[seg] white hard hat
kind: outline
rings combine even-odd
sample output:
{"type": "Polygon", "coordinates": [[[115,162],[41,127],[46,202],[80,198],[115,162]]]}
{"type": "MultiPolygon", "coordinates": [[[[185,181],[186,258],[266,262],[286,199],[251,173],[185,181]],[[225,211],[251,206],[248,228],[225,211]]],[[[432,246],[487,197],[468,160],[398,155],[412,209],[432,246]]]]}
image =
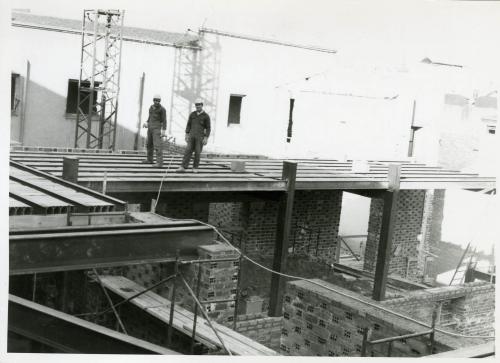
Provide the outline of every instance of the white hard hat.
{"type": "Polygon", "coordinates": [[[194,103],[195,103],[195,105],[201,104],[202,106],[203,104],[203,100],[202,100],[198,98],[199,99],[196,99],[194,103]]]}
{"type": "Polygon", "coordinates": [[[161,100],[161,95],[157,94],[156,93],[153,97],[153,101],[154,99],[158,99],[161,100]]]}

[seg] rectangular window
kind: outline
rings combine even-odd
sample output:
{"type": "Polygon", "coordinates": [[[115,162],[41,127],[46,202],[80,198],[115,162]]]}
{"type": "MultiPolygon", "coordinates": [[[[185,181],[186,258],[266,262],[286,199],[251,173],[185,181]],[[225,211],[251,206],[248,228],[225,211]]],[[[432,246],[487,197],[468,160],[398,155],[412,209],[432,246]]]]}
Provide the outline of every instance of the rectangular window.
{"type": "MultiPolygon", "coordinates": [[[[79,80],[69,79],[68,82],[68,87],[66,109],[66,113],[71,114],[76,114],[78,110],[78,86],[79,80]]],[[[83,81],[82,83],[81,98],[80,103],[82,110],[83,114],[88,114],[88,112],[91,92],[93,98],[92,105],[93,112],[97,111],[96,105],[97,99],[97,92],[95,89],[94,91],[90,90],[90,81],[83,81]]],[[[93,87],[98,87],[100,84],[100,82],[95,82],[93,87]]]]}
{"type": "Polygon", "coordinates": [[[293,111],[295,99],[290,99],[289,108],[289,118],[287,132],[287,143],[290,143],[292,135],[293,119],[293,111]]]}
{"type": "Polygon", "coordinates": [[[11,73],[11,112],[16,112],[18,108],[18,106],[20,102],[20,91],[19,93],[20,85],[19,86],[20,79],[19,74],[13,73],[11,73]]]}
{"type": "Polygon", "coordinates": [[[230,95],[229,109],[228,114],[228,125],[235,124],[240,124],[240,119],[242,100],[245,95],[230,95]]]}

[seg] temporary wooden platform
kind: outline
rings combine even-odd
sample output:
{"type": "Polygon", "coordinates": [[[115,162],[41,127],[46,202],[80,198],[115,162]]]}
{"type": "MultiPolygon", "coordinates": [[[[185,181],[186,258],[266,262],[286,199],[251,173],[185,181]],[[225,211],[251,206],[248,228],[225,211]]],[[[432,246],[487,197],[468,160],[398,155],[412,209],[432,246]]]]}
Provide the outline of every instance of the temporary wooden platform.
{"type": "MultiPolygon", "coordinates": [[[[145,156],[135,153],[108,153],[37,151],[11,151],[11,159],[57,176],[62,176],[62,160],[65,155],[79,158],[79,184],[99,190],[106,178],[106,190],[111,193],[116,192],[158,192],[159,183],[163,178],[162,191],[284,191],[287,187],[281,178],[284,159],[238,159],[245,162],[245,172],[231,172],[231,162],[235,160],[230,158],[203,158],[198,173],[175,173],[181,162],[181,155],[164,155],[164,168],[158,168],[148,164],[140,164],[145,156]]],[[[491,189],[496,187],[495,177],[485,177],[470,173],[466,173],[423,164],[404,161],[368,161],[368,168],[360,172],[353,172],[353,161],[313,159],[286,159],[298,163],[296,185],[296,190],[326,190],[330,189],[345,190],[373,189],[386,190],[388,186],[388,164],[397,163],[402,165],[400,189],[472,189],[476,190],[491,189]]]]}
{"type": "MultiPolygon", "coordinates": [[[[222,325],[212,322],[213,325],[232,354],[237,355],[270,356],[274,356],[279,355],[275,351],[234,331],[222,325]]],[[[132,300],[130,302],[154,317],[167,324],[169,323],[170,311],[170,301],[160,296],[153,292],[149,291],[132,300]]],[[[144,290],[145,288],[124,277],[118,276],[100,276],[102,284],[111,291],[124,298],[128,298],[144,290]]],[[[177,330],[191,337],[194,318],[194,314],[183,308],[175,304],[174,308],[173,327],[177,330]]],[[[196,340],[210,347],[222,347],[221,343],[204,318],[200,314],[197,318],[196,333],[196,340]]]]}

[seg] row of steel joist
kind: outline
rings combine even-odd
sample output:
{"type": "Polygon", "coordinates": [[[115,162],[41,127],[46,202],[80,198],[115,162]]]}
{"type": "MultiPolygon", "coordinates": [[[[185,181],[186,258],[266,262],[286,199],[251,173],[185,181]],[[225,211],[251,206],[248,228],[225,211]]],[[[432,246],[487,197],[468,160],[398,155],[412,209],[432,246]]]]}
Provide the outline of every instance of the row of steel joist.
{"type": "Polygon", "coordinates": [[[205,225],[190,223],[175,223],[162,225],[144,224],[125,224],[106,226],[63,227],[51,229],[24,231],[11,231],[9,238],[9,267],[11,275],[83,269],[87,268],[116,266],[121,265],[171,261],[175,259],[176,250],[182,256],[192,258],[197,255],[197,250],[199,246],[213,243],[213,230],[205,225]]]}
{"type": "Polygon", "coordinates": [[[69,182],[40,171],[12,161],[11,160],[9,174],[10,181],[9,190],[9,215],[38,214],[55,214],[71,212],[107,212],[125,209],[125,203],[121,201],[69,182]]]}

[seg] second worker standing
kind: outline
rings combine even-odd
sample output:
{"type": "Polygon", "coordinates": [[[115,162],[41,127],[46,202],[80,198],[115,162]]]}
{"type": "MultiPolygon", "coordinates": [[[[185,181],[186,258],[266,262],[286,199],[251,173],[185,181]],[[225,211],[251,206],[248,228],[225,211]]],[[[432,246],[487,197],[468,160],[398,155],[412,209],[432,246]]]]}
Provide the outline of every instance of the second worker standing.
{"type": "Polygon", "coordinates": [[[203,109],[203,103],[200,99],[195,102],[196,110],[192,112],[189,116],[185,132],[185,140],[187,145],[182,162],[182,164],[176,172],[185,172],[189,165],[192,154],[194,151],[193,172],[197,173],[199,165],[201,153],[203,146],[207,144],[211,129],[210,117],[203,109]]]}

